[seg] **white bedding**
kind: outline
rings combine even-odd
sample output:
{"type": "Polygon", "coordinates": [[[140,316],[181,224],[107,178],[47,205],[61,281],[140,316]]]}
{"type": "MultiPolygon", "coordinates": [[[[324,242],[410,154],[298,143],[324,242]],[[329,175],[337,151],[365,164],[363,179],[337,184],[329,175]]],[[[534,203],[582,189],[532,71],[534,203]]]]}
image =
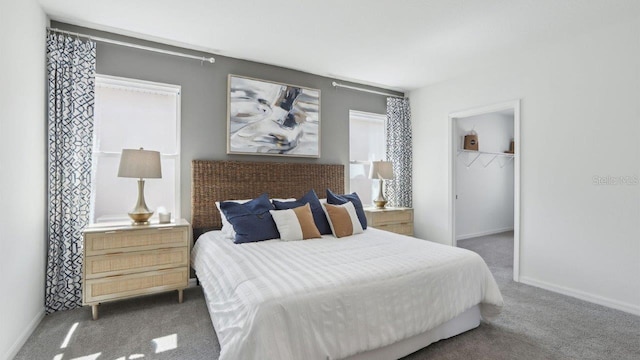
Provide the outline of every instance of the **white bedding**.
{"type": "Polygon", "coordinates": [[[473,252],[370,228],[361,234],[339,239],[329,236],[318,239],[288,242],[273,240],[238,245],[220,235],[219,231],[209,232],[199,238],[192,252],[192,262],[205,293],[209,310],[221,347],[220,359],[339,359],[388,345],[431,329],[455,317],[478,303],[484,315],[495,314],[503,302],[498,286],[481,257],[473,252]]]}

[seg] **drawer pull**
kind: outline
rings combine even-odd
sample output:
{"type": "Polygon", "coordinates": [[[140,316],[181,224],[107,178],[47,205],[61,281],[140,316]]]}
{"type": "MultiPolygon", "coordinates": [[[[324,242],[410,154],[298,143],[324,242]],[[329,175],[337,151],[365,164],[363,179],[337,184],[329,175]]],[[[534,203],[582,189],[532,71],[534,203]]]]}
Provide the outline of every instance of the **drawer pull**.
{"type": "Polygon", "coordinates": [[[117,231],[113,230],[115,231],[107,231],[103,233],[105,234],[110,234],[117,233],[117,231]]]}
{"type": "Polygon", "coordinates": [[[164,230],[171,230],[175,228],[176,227],[164,227],[162,228],[158,228],[159,231],[164,230]]]}

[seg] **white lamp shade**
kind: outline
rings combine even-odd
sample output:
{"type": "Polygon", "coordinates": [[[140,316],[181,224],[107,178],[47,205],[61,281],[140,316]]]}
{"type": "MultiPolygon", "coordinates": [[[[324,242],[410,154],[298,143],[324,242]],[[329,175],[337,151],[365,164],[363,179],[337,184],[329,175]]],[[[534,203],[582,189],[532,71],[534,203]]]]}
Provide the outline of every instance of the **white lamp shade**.
{"type": "Polygon", "coordinates": [[[137,178],[162,178],[161,170],[160,153],[157,151],[146,150],[142,149],[123,149],[119,164],[118,177],[137,178]]]}
{"type": "Polygon", "coordinates": [[[393,167],[392,162],[386,161],[372,161],[370,173],[369,177],[372,179],[376,179],[389,180],[394,178],[393,167]]]}

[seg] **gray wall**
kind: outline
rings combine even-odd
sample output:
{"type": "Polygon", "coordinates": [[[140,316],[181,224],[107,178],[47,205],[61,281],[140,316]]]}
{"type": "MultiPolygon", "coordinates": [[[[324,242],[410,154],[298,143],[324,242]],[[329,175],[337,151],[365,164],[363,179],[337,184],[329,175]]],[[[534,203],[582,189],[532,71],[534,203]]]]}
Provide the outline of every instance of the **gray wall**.
{"type": "MultiPolygon", "coordinates": [[[[195,159],[292,162],[312,162],[349,165],[349,109],[377,113],[386,113],[386,97],[379,95],[345,89],[336,89],[330,85],[334,79],[274,66],[217,55],[215,64],[206,63],[201,65],[200,61],[97,42],[97,73],[102,74],[180,85],[182,89],[181,140],[181,216],[190,220],[191,174],[190,162],[195,159]],[[227,74],[233,74],[321,89],[321,158],[317,159],[264,156],[226,155],[227,93],[227,74]]],[[[154,43],[57,22],[52,22],[50,27],[97,36],[157,47],[202,56],[200,52],[154,43]]],[[[340,81],[347,84],[382,90],[366,86],[340,81]]]]}

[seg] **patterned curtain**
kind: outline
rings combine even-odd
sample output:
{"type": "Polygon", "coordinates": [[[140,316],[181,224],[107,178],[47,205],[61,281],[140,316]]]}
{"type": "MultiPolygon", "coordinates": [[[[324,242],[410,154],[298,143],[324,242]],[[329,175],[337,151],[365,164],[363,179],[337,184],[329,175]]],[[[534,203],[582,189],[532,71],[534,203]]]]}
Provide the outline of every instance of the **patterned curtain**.
{"type": "Polygon", "coordinates": [[[387,120],[386,125],[387,147],[386,151],[387,161],[393,162],[394,179],[385,181],[385,189],[390,206],[399,207],[412,207],[412,133],[410,107],[408,98],[395,98],[389,97],[387,100],[387,120]]]}
{"type": "Polygon", "coordinates": [[[96,57],[96,47],[94,42],[57,34],[48,33],[47,40],[48,106],[48,247],[45,298],[46,313],[73,308],[81,306],[82,294],[81,282],[82,266],[82,229],[88,224],[90,209],[93,125],[94,92],[96,57]]]}

